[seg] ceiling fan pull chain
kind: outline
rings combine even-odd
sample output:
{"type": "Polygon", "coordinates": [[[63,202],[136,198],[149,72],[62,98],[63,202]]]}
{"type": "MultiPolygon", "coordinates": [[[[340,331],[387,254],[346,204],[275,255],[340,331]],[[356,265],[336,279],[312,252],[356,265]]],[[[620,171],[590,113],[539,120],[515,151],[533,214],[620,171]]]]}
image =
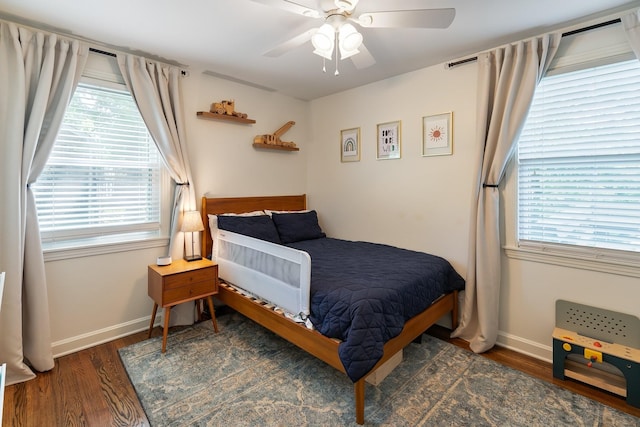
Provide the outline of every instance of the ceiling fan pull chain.
{"type": "Polygon", "coordinates": [[[326,72],[326,60],[323,56],[323,66],[322,70],[325,74],[326,72]]]}
{"type": "Polygon", "coordinates": [[[335,66],[336,66],[334,75],[337,76],[339,75],[338,66],[338,37],[336,33],[335,40],[335,66]]]}

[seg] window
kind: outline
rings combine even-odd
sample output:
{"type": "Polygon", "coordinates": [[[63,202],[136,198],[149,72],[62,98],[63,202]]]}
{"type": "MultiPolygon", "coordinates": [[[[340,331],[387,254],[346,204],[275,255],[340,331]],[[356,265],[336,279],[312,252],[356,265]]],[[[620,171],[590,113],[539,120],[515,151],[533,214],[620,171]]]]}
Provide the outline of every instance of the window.
{"type": "Polygon", "coordinates": [[[58,135],[44,171],[33,186],[43,243],[85,239],[103,239],[107,236],[118,236],[121,240],[123,234],[146,233],[159,234],[161,214],[161,174],[162,164],[156,147],[129,92],[121,85],[99,85],[80,83],[66,112],[58,135]]]}
{"type": "Polygon", "coordinates": [[[600,254],[625,251],[627,255],[640,252],[640,61],[635,59],[546,77],[537,88],[532,107],[518,144],[518,240],[520,245],[546,246],[563,245],[582,249],[587,248],[600,254]]]}

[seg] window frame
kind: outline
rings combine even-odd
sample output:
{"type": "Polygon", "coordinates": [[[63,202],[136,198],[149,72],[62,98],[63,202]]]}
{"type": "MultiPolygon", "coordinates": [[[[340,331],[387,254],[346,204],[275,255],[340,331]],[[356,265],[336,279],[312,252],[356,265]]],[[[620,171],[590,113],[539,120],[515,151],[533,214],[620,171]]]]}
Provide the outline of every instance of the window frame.
{"type": "MultiPolygon", "coordinates": [[[[42,243],[43,252],[45,261],[52,261],[144,249],[160,247],[166,247],[169,243],[169,220],[171,216],[171,198],[173,183],[165,166],[163,164],[160,169],[160,209],[159,228],[149,231],[127,232],[96,237],[76,237],[62,238],[42,243]]],[[[80,83],[112,89],[129,91],[123,81],[121,76],[110,73],[92,72],[90,68],[80,79],[80,83]]]]}

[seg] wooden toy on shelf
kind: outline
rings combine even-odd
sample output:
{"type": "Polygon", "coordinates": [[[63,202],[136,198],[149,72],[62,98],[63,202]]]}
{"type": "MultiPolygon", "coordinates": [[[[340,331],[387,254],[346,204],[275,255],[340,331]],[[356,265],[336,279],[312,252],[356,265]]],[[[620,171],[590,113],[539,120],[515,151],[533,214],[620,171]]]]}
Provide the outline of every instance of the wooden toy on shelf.
{"type": "Polygon", "coordinates": [[[235,102],[232,100],[223,100],[219,102],[215,102],[211,104],[210,112],[215,114],[233,116],[243,118],[247,118],[249,115],[235,111],[235,102]]]}
{"type": "Polygon", "coordinates": [[[226,121],[230,121],[238,123],[252,124],[256,122],[254,119],[249,119],[247,114],[235,111],[235,102],[232,100],[224,100],[219,102],[215,102],[211,104],[210,111],[198,111],[197,116],[201,118],[221,120],[226,121]]]}
{"type": "Polygon", "coordinates": [[[257,147],[284,149],[288,150],[295,151],[299,150],[294,142],[282,141],[280,137],[296,123],[293,121],[289,121],[276,131],[272,134],[259,135],[255,137],[253,145],[257,147]]]}

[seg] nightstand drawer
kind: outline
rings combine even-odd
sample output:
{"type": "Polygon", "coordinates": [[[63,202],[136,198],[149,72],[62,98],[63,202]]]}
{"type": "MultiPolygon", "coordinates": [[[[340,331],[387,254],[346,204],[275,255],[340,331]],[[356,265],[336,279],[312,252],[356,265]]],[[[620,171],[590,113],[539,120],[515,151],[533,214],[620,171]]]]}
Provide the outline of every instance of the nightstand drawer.
{"type": "Polygon", "coordinates": [[[166,289],[163,295],[163,306],[181,301],[184,301],[196,298],[201,298],[202,296],[216,292],[216,282],[211,280],[201,282],[187,285],[187,286],[178,287],[170,289],[166,289]]]}
{"type": "Polygon", "coordinates": [[[210,280],[211,281],[215,279],[215,272],[213,266],[208,268],[204,268],[192,271],[186,271],[181,273],[173,274],[164,278],[164,287],[165,291],[169,289],[177,288],[189,285],[193,283],[210,280]]]}

